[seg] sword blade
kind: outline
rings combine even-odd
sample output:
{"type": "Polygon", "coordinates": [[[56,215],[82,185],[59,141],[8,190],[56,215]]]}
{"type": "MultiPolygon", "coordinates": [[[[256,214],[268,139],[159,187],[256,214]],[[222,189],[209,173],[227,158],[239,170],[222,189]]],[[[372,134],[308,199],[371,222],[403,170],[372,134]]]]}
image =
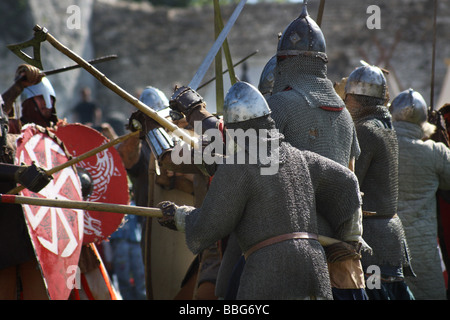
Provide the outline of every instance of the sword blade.
{"type": "Polygon", "coordinates": [[[248,0],[241,0],[235,9],[227,23],[219,35],[205,58],[194,76],[189,84],[189,87],[194,90],[196,90],[210,66],[217,53],[228,34],[234,24],[247,1],[248,0]]]}

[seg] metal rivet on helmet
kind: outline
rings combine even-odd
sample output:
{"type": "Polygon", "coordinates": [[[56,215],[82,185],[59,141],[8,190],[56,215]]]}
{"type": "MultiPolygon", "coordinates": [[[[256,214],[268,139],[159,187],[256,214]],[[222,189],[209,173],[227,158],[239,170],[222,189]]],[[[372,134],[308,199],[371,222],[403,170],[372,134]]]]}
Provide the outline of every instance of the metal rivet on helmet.
{"type": "Polygon", "coordinates": [[[410,88],[410,89],[403,91],[396,96],[392,102],[390,106],[390,110],[392,117],[394,121],[404,121],[413,123],[421,125],[427,121],[427,105],[424,99],[420,93],[410,88]]]}
{"type": "Polygon", "coordinates": [[[225,124],[245,121],[264,116],[269,115],[271,112],[265,98],[257,88],[247,82],[239,81],[232,86],[227,93],[224,102],[224,122],[225,124]]]}

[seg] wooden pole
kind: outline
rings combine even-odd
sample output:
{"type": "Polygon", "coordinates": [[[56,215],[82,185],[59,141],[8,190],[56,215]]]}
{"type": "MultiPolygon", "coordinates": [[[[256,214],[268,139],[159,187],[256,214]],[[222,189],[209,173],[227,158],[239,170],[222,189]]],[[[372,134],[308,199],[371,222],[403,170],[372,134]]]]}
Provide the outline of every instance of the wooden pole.
{"type": "Polygon", "coordinates": [[[5,203],[23,204],[50,207],[74,209],[79,209],[89,211],[97,211],[117,213],[137,215],[141,216],[158,218],[163,216],[161,210],[157,208],[144,207],[127,205],[116,204],[96,202],[67,200],[55,199],[51,199],[32,197],[13,195],[8,195],[2,194],[0,197],[0,202],[5,203]]]}
{"type": "Polygon", "coordinates": [[[62,44],[57,40],[43,28],[36,24],[33,30],[38,33],[45,33],[45,39],[55,48],[77,63],[88,72],[108,88],[151,118],[156,121],[162,126],[170,131],[175,135],[193,147],[197,144],[191,135],[168,120],[162,117],[155,111],[127,92],[109,79],[102,73],[84,59],[62,44]]]}

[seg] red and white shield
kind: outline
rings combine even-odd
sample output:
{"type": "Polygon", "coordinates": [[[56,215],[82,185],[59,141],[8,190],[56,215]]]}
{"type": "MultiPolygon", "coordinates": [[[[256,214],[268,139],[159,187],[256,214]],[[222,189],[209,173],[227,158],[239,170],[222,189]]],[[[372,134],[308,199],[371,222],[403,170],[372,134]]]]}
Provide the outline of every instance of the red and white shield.
{"type": "MultiPolygon", "coordinates": [[[[94,184],[92,193],[87,201],[129,205],[129,196],[127,174],[120,156],[115,147],[110,147],[76,164],[77,167],[81,167],[88,171],[92,178],[94,184]]],[[[55,134],[64,144],[69,153],[74,157],[77,157],[100,146],[110,141],[107,138],[97,131],[85,125],[79,124],[69,124],[56,127],[55,134]]],[[[86,244],[103,240],[110,236],[119,227],[123,220],[124,215],[119,213],[114,213],[94,211],[85,211],[84,239],[82,243],[86,244]]]]}
{"type": "MultiPolygon", "coordinates": [[[[73,275],[73,268],[78,265],[83,239],[83,220],[84,214],[83,210],[36,206],[32,205],[22,205],[29,234],[37,257],[50,299],[59,300],[67,300],[74,284],[70,280],[73,275]]],[[[30,165],[33,161],[38,166],[46,170],[56,167],[68,161],[68,157],[62,147],[43,130],[38,129],[35,125],[25,125],[17,142],[17,147],[15,160],[16,164],[24,163],[30,165]]],[[[71,166],[53,174],[53,180],[38,193],[34,193],[27,189],[21,191],[21,195],[51,199],[59,199],[81,201],[81,184],[76,172],[71,166]]]]}

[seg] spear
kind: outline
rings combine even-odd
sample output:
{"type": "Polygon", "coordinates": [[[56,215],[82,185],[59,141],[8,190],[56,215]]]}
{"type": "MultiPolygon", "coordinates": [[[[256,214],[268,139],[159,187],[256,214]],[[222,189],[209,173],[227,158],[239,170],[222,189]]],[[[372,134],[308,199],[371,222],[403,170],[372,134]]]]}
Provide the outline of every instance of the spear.
{"type": "Polygon", "coordinates": [[[0,203],[20,204],[62,208],[73,209],[79,209],[89,211],[96,211],[127,214],[130,214],[148,217],[163,217],[162,211],[158,208],[142,207],[129,205],[105,203],[101,202],[80,201],[56,199],[51,199],[16,195],[0,194],[0,203]]]}
{"type": "MultiPolygon", "coordinates": [[[[90,211],[98,211],[116,213],[128,214],[158,218],[164,217],[161,209],[157,208],[136,206],[116,204],[97,202],[50,199],[13,195],[0,194],[0,203],[21,204],[63,208],[74,209],[78,209],[90,211]]],[[[337,243],[342,241],[330,237],[319,235],[318,239],[321,244],[325,246],[337,243]]]]}

